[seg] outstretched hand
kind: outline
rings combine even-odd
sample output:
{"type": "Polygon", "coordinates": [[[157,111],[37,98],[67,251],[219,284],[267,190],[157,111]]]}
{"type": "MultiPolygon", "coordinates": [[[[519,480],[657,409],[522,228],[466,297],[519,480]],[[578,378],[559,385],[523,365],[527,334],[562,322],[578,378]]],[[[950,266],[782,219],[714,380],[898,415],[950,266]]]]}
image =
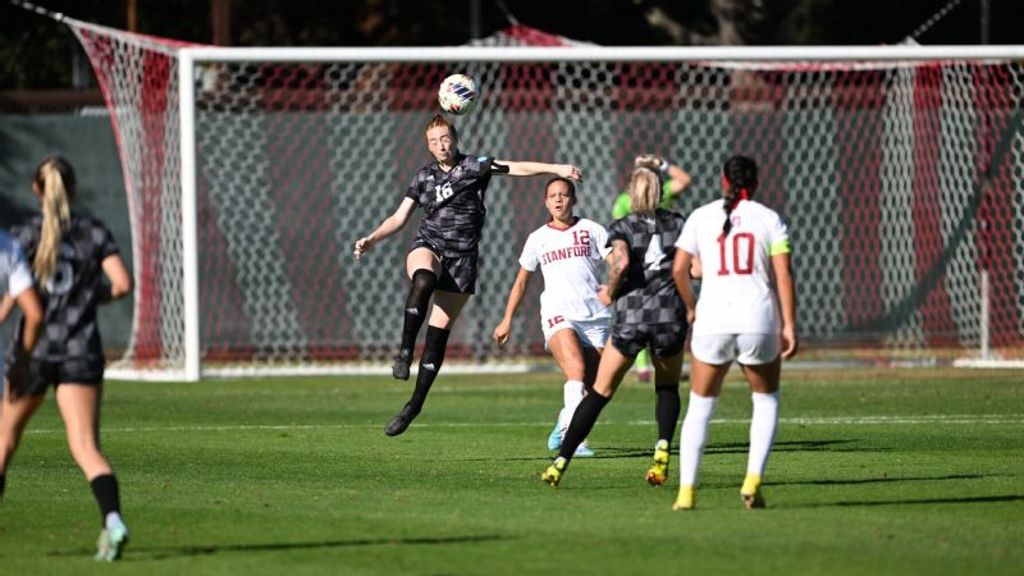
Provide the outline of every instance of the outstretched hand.
{"type": "Polygon", "coordinates": [[[370,237],[363,237],[356,241],[354,248],[354,257],[358,260],[372,247],[373,243],[370,237]]]}
{"type": "Polygon", "coordinates": [[[582,173],[579,167],[572,164],[561,165],[558,175],[565,178],[575,181],[580,182],[582,181],[582,173]]]}

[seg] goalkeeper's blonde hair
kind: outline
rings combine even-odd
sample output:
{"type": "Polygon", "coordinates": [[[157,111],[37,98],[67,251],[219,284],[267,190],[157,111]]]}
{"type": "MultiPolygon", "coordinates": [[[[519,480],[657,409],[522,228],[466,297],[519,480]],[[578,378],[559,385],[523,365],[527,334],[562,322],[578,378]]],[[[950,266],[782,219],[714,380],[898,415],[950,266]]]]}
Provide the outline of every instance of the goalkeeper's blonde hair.
{"type": "Polygon", "coordinates": [[[44,289],[55,272],[62,237],[70,222],[70,200],[74,197],[76,190],[76,180],[73,168],[67,160],[59,156],[52,156],[43,160],[36,170],[34,179],[36,191],[41,195],[42,222],[39,241],[32,265],[33,271],[40,286],[44,289]]]}
{"type": "Polygon", "coordinates": [[[643,167],[638,167],[632,173],[629,184],[630,207],[632,212],[652,217],[660,204],[662,188],[659,176],[653,170],[643,167]]]}

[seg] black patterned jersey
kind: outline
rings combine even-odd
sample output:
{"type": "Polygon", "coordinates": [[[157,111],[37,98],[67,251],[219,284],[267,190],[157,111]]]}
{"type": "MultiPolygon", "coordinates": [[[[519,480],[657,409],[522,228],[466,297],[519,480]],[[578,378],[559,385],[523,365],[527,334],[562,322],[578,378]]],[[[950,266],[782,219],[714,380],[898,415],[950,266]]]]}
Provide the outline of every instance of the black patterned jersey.
{"type": "Polygon", "coordinates": [[[611,247],[616,240],[624,241],[629,249],[629,265],[613,306],[614,323],[639,324],[652,324],[686,322],[685,307],[676,290],[672,276],[672,266],[676,250],[675,245],[684,225],[684,217],[677,213],[658,208],[654,218],[633,213],[613,222],[608,229],[608,246],[611,247]]]}
{"type": "MultiPolygon", "coordinates": [[[[90,217],[73,214],[68,228],[63,235],[54,274],[39,291],[45,310],[43,327],[33,354],[33,359],[49,362],[64,362],[70,359],[103,360],[103,349],[96,318],[96,311],[102,291],[101,282],[104,274],[100,263],[107,257],[119,253],[112,234],[100,221],[90,217]]],[[[29,262],[33,261],[40,239],[41,215],[37,215],[21,225],[13,227],[11,232],[23,249],[29,262]]]]}
{"type": "Polygon", "coordinates": [[[455,255],[476,252],[486,217],[485,194],[492,175],[492,157],[462,154],[449,172],[442,170],[436,161],[424,167],[417,172],[409,186],[406,196],[416,201],[423,210],[424,215],[420,225],[419,236],[427,240],[445,255],[455,255]]]}

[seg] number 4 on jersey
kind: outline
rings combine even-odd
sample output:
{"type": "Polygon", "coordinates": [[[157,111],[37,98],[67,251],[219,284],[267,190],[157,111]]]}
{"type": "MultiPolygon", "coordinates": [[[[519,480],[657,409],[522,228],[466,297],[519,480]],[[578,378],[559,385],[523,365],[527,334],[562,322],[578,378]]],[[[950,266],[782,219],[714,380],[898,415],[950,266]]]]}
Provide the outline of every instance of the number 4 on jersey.
{"type": "Polygon", "coordinates": [[[660,269],[661,265],[665,258],[661,243],[661,234],[655,234],[652,237],[645,254],[644,262],[646,270],[656,270],[660,269]]]}

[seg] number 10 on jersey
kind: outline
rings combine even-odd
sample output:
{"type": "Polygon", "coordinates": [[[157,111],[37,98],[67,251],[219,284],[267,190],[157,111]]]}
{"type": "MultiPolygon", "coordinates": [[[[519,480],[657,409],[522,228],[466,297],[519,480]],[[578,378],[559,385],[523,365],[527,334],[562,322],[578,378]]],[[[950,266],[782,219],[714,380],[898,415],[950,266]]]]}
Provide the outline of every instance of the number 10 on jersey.
{"type": "Polygon", "coordinates": [[[719,276],[729,275],[731,273],[739,275],[749,275],[753,273],[755,240],[754,235],[748,232],[742,232],[727,236],[719,236],[718,241],[720,252],[720,266],[718,272],[719,276]],[[730,259],[726,254],[731,251],[731,271],[728,265],[730,259]]]}

